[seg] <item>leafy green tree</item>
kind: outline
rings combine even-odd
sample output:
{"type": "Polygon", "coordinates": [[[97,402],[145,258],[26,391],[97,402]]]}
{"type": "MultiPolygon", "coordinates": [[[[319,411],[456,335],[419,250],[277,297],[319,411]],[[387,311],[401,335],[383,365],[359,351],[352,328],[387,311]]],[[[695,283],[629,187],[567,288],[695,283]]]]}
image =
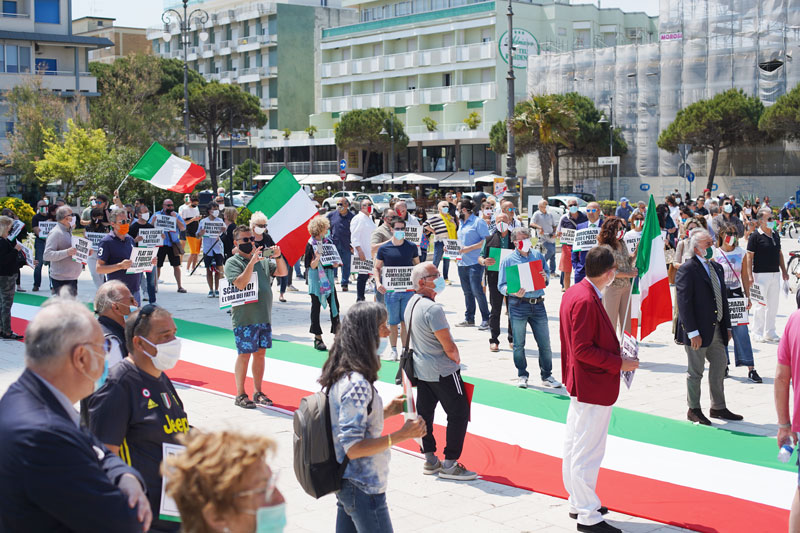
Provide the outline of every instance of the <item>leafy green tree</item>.
{"type": "Polygon", "coordinates": [[[706,188],[712,189],[720,152],[733,146],[758,143],[764,140],[758,130],[759,121],[764,111],[763,103],[756,97],[748,96],[740,89],[730,89],[707,100],[700,100],[680,110],[675,119],[660,135],[657,143],[660,148],[671,153],[678,153],[678,144],[692,144],[692,152],[712,152],[712,157],[706,188]]]}
{"type": "Polygon", "coordinates": [[[216,81],[203,84],[199,83],[192,83],[189,88],[189,109],[193,131],[205,136],[208,158],[208,165],[212,188],[216,190],[218,186],[217,172],[218,168],[218,159],[219,137],[224,130],[230,132],[232,121],[234,128],[242,128],[263,127],[267,122],[267,117],[262,111],[257,97],[243,91],[239,85],[233,84],[221,84],[216,81]]]}
{"type": "Polygon", "coordinates": [[[107,152],[106,133],[99,129],[87,129],[77,125],[70,118],[67,123],[67,131],[60,138],[52,128],[45,131],[44,139],[45,149],[43,158],[34,163],[36,178],[43,183],[50,183],[60,180],[65,196],[69,197],[72,190],[81,181],[86,177],[85,170],[100,161],[107,152]]]}
{"type": "Polygon", "coordinates": [[[247,159],[235,169],[233,177],[234,189],[247,189],[250,182],[250,178],[259,175],[259,166],[257,162],[251,159],[247,159]]]}
{"type": "Polygon", "coordinates": [[[768,134],[770,138],[791,141],[800,141],[800,84],[793,89],[787,93],[779,97],[774,104],[765,110],[759,121],[759,130],[768,134]]]}
{"type": "Polygon", "coordinates": [[[392,142],[391,131],[394,135],[394,148],[396,152],[402,151],[407,147],[409,140],[404,131],[403,124],[394,115],[377,108],[371,108],[364,110],[354,110],[342,115],[340,121],[335,129],[335,142],[338,148],[344,152],[351,150],[362,150],[364,154],[361,168],[367,173],[366,165],[371,153],[386,153],[390,151],[392,142]]]}

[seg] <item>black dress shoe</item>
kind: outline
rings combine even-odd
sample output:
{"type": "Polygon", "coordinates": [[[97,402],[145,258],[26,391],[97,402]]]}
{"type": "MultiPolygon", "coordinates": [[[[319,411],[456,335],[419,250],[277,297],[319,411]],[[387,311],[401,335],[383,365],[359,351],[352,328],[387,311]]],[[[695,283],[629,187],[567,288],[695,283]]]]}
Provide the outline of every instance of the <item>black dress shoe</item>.
{"type": "Polygon", "coordinates": [[[731,412],[726,408],[722,409],[710,409],[710,416],[714,418],[722,419],[732,421],[739,421],[743,420],[743,416],[731,412]]]}
{"type": "MultiPolygon", "coordinates": [[[[606,515],[608,512],[608,508],[604,506],[601,506],[598,510],[598,512],[602,515],[606,515]]],[[[572,519],[577,519],[578,515],[578,513],[569,513],[569,517],[572,519]]]]}
{"type": "Polygon", "coordinates": [[[703,414],[702,410],[698,408],[694,409],[690,408],[687,413],[687,418],[689,421],[703,425],[712,426],[711,421],[703,414]]]}
{"type": "Polygon", "coordinates": [[[622,533],[622,530],[609,524],[605,520],[593,525],[585,525],[577,524],[577,530],[582,532],[595,533],[622,533]]]}

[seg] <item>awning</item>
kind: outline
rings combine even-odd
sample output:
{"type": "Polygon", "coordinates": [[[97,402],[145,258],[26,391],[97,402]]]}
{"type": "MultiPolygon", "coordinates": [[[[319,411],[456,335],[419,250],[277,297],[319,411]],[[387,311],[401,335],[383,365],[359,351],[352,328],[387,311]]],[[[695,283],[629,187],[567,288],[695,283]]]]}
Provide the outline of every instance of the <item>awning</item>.
{"type": "Polygon", "coordinates": [[[363,180],[363,176],[354,174],[347,174],[346,180],[344,181],[349,182],[356,182],[361,181],[363,180]]]}
{"type": "Polygon", "coordinates": [[[392,175],[389,173],[383,173],[373,177],[363,180],[364,181],[372,183],[383,183],[392,179],[392,175]]]}
{"type": "Polygon", "coordinates": [[[463,172],[455,172],[441,181],[439,186],[464,187],[472,187],[474,184],[474,176],[470,176],[468,172],[461,171],[463,172]]]}
{"type": "Polygon", "coordinates": [[[474,183],[493,183],[495,178],[500,178],[504,179],[505,178],[494,173],[489,173],[481,176],[474,179],[474,183]]]}
{"type": "Polygon", "coordinates": [[[400,183],[415,184],[435,184],[439,183],[439,179],[434,177],[421,174],[413,173],[410,173],[394,178],[394,180],[390,180],[391,183],[396,184],[400,183]]]}
{"type": "Polygon", "coordinates": [[[302,174],[304,175],[294,176],[297,178],[298,182],[304,185],[310,184],[308,185],[318,184],[335,181],[339,181],[340,179],[338,174],[302,174]]]}
{"type": "Polygon", "coordinates": [[[258,175],[253,177],[254,182],[255,181],[270,181],[273,177],[274,179],[275,174],[270,174],[272,175],[258,175]]]}

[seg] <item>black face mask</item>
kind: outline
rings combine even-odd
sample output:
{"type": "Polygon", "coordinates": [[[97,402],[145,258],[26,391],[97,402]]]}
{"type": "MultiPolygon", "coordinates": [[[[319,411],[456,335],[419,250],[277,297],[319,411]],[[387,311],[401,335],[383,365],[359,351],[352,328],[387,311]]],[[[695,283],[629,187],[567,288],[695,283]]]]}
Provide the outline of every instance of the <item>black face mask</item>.
{"type": "Polygon", "coordinates": [[[243,253],[248,255],[252,252],[253,248],[253,244],[249,242],[247,242],[238,245],[239,250],[243,253]]]}
{"type": "Polygon", "coordinates": [[[168,215],[172,213],[173,209],[172,207],[165,207],[163,210],[164,214],[166,214],[168,215]]]}

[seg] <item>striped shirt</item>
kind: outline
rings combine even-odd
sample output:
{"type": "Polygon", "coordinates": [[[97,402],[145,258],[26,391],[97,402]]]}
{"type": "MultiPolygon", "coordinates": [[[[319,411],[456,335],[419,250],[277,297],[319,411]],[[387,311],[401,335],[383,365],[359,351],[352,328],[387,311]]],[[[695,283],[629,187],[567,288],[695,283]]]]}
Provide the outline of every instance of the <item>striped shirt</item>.
{"type": "Polygon", "coordinates": [[[430,227],[434,232],[437,241],[443,241],[449,238],[456,238],[456,235],[450,236],[448,233],[447,225],[443,219],[441,214],[437,214],[430,217],[426,222],[426,226],[430,227]]]}

